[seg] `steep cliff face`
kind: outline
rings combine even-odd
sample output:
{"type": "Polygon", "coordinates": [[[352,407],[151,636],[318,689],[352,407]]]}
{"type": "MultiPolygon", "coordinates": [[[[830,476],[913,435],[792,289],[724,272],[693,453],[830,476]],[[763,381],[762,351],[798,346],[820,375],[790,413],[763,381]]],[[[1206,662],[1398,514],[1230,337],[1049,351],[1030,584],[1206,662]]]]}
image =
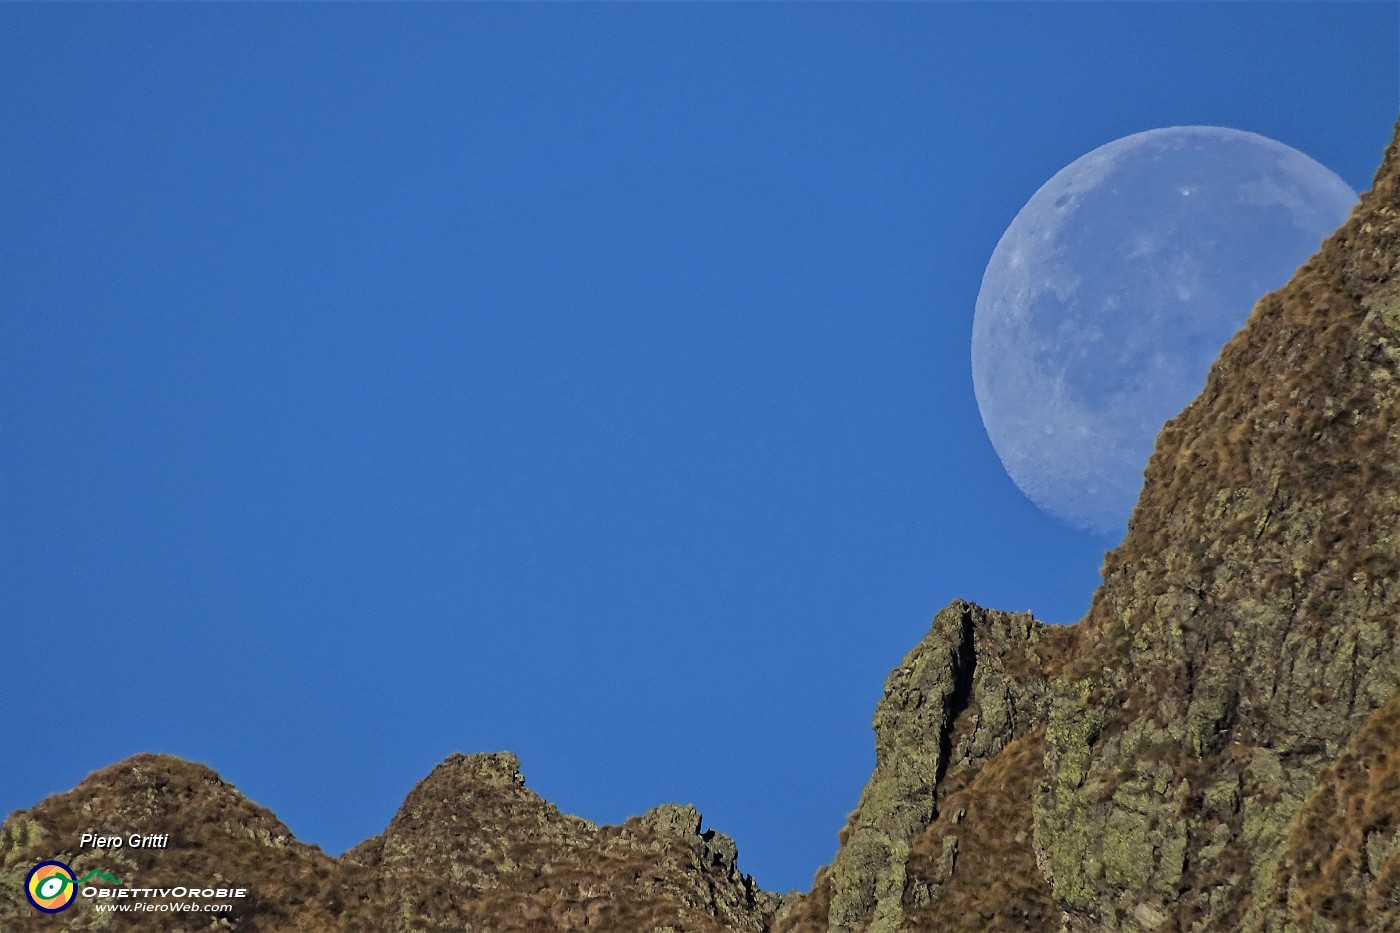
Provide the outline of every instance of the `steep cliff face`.
{"type": "Polygon", "coordinates": [[[1279,913],[1297,876],[1284,869],[1290,828],[1324,768],[1344,753],[1400,683],[1395,637],[1400,597],[1400,492],[1395,482],[1400,440],[1400,305],[1395,272],[1400,256],[1400,154],[1392,143],[1372,189],[1350,219],[1284,289],[1261,300],[1247,325],[1225,349],[1201,396],[1163,430],[1124,544],[1106,562],[1104,583],[1079,634],[1084,647],[1053,689],[1045,759],[1050,778],[1036,804],[1037,845],[1043,870],[1073,929],[1312,929],[1311,922],[1279,913]]]}
{"type": "Polygon", "coordinates": [[[1027,614],[996,613],[959,600],[936,615],[929,633],[890,675],[875,716],[876,768],[845,831],[835,863],[820,872],[812,893],[779,913],[777,931],[900,931],[938,922],[940,911],[951,906],[970,917],[989,907],[1032,926],[1051,910],[1048,887],[1036,872],[1028,801],[1039,767],[1050,680],[1072,650],[1073,630],[1043,626],[1027,614]]]}

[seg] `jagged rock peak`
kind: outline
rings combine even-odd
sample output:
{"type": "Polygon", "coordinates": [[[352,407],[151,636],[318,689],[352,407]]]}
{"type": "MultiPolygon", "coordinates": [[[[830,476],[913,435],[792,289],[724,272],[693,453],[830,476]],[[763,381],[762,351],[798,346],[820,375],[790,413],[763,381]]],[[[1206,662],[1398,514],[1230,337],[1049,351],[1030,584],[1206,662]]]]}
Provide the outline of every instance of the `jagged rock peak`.
{"type": "Polygon", "coordinates": [[[659,835],[688,838],[701,834],[702,817],[693,805],[662,804],[644,813],[640,819],[641,823],[659,835]]]}
{"type": "MultiPolygon", "coordinates": [[[[435,929],[485,933],[591,930],[763,933],[779,903],[738,871],[734,840],[703,826],[694,806],[662,805],[619,826],[599,826],[555,808],[526,787],[515,754],[451,755],[414,787],[385,831],[335,859],[294,839],[283,824],[204,766],[165,756],[142,755],[96,773],[74,789],[11,816],[0,833],[0,931],[15,933],[55,929],[53,920],[27,906],[22,891],[25,874],[40,861],[59,859],[79,870],[98,868],[134,884],[171,887],[202,878],[231,880],[252,892],[216,921],[231,930],[404,933],[435,929]],[[111,825],[113,833],[170,833],[169,848],[84,851],[78,844],[82,832],[111,825]]],[[[62,929],[168,931],[187,930],[188,915],[174,912],[115,914],[99,912],[84,900],[62,915],[62,929]]]]}
{"type": "Polygon", "coordinates": [[[488,786],[523,786],[524,778],[520,768],[521,764],[518,756],[509,752],[469,754],[454,753],[437,766],[426,779],[424,783],[462,778],[488,786]]]}
{"type": "MultiPolygon", "coordinates": [[[[820,872],[812,894],[784,910],[775,927],[781,931],[823,930],[886,933],[905,929],[936,898],[935,866],[926,866],[921,847],[931,826],[960,819],[967,814],[944,808],[948,800],[1008,745],[1041,729],[1046,716],[1046,682],[1068,649],[1072,630],[1044,626],[1027,613],[1003,613],[957,600],[936,615],[928,633],[889,675],[872,723],[876,736],[876,768],[841,838],[842,845],[832,866],[820,872]]],[[[1033,868],[1027,815],[1021,861],[1033,868]]],[[[985,888],[989,897],[998,896],[996,883],[985,888]]]]}

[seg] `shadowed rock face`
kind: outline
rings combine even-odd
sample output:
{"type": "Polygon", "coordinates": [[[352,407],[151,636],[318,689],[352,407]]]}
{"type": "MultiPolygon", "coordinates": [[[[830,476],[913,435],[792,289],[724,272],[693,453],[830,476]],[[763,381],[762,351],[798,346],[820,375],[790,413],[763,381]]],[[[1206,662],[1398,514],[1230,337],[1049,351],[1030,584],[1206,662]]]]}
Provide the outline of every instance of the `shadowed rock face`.
{"type": "Polygon", "coordinates": [[[1011,930],[1078,931],[1400,931],[1400,453],[1400,147],[1394,141],[1358,210],[1283,290],[1265,297],[1219,359],[1201,396],[1162,430],[1125,543],[1105,559],[1104,580],[1087,617],[1075,627],[1043,627],[1031,617],[954,602],[889,677],[875,716],[876,766],[831,865],[818,870],[811,893],[782,899],[760,892],[737,868],[734,840],[703,828],[694,808],[666,805],[618,826],[596,826],[561,812],[526,789],[512,754],[452,756],[416,786],[387,830],[336,859],[294,840],[283,824],[200,765],[148,754],[115,765],[7,820],[0,834],[0,930],[487,931],[774,931],[778,933],[1011,930]],[[82,903],[55,920],[29,909],[20,888],[29,868],[47,858],[150,886],[229,883],[250,891],[226,916],[98,914],[82,903]],[[170,849],[78,850],[80,833],[170,833],[170,849]]]}

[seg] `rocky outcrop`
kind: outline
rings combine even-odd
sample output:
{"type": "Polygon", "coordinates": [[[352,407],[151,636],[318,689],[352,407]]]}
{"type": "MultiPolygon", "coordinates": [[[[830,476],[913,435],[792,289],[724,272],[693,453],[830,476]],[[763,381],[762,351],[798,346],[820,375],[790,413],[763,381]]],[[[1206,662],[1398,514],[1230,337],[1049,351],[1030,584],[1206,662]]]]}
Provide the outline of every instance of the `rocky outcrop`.
{"type": "Polygon", "coordinates": [[[1046,746],[1047,784],[1036,805],[1036,830],[1042,865],[1072,929],[1239,929],[1274,924],[1289,828],[1320,775],[1400,685],[1400,655],[1396,652],[1400,510],[1395,474],[1400,458],[1400,307],[1395,272],[1400,259],[1400,162],[1392,144],[1374,185],[1352,217],[1284,289],[1261,300],[1245,328],[1225,349],[1200,397],[1163,430],[1124,544],[1106,562],[1105,579],[1079,635],[1087,648],[1055,686],[1046,746]]]}
{"type": "MultiPolygon", "coordinates": [[[[1044,627],[1029,615],[994,612],[959,600],[936,615],[929,633],[889,676],[875,716],[876,768],[842,837],[842,846],[833,865],[821,873],[812,894],[780,915],[776,930],[893,931],[908,929],[913,917],[936,911],[954,874],[967,793],[983,768],[1017,742],[1039,747],[1038,735],[1045,722],[1048,677],[1065,654],[1071,630],[1044,627]]],[[[1033,867],[1028,818],[1025,831],[1013,845],[1033,867]]],[[[1022,770],[1039,767],[1019,750],[1006,758],[1022,770]]]]}
{"type": "Polygon", "coordinates": [[[350,931],[363,929],[374,895],[373,878],[357,866],[339,864],[316,847],[301,844],[272,813],[254,804],[207,767],[164,755],[139,755],[95,773],[71,791],[49,797],[31,809],[11,814],[0,831],[0,929],[8,933],[66,930],[137,930],[170,931],[197,928],[187,913],[155,912],[117,914],[96,912],[91,900],[81,900],[63,913],[49,917],[30,908],[23,893],[24,878],[39,861],[58,860],[67,863],[81,879],[90,872],[104,872],[121,885],[99,878],[93,883],[112,894],[118,887],[167,889],[196,885],[247,890],[230,912],[202,916],[198,928],[224,923],[223,928],[289,931],[350,931]],[[82,833],[122,839],[121,847],[83,845],[82,833]],[[132,834],[164,842],[161,847],[127,845],[132,834]]]}
{"type": "Polygon", "coordinates": [[[0,931],[207,929],[211,917],[172,912],[102,913],[86,898],[53,918],[30,909],[22,893],[25,874],[38,862],[57,858],[81,873],[91,868],[109,872],[125,886],[167,888],[196,882],[243,887],[249,894],[213,920],[217,929],[272,931],[440,931],[507,933],[514,931],[628,930],[668,933],[762,933],[779,902],[738,871],[736,845],[727,836],[702,828],[700,814],[691,806],[663,805],[619,826],[599,826],[561,812],[526,788],[515,756],[505,753],[450,757],[414,788],[386,830],[336,859],[295,840],[282,824],[203,766],[164,756],[139,756],[95,774],[73,791],[52,797],[6,821],[0,844],[0,931]],[[80,833],[105,830],[124,837],[134,832],[170,833],[168,849],[80,849],[80,833]]]}
{"type": "Polygon", "coordinates": [[[737,868],[737,848],[730,838],[701,828],[701,817],[692,806],[664,805],[620,826],[597,826],[576,816],[566,815],[525,788],[514,754],[451,756],[415,787],[385,832],[345,853],[344,860],[374,869],[385,886],[385,906],[405,929],[436,926],[459,930],[482,931],[607,929],[762,932],[773,906],[737,868]]]}

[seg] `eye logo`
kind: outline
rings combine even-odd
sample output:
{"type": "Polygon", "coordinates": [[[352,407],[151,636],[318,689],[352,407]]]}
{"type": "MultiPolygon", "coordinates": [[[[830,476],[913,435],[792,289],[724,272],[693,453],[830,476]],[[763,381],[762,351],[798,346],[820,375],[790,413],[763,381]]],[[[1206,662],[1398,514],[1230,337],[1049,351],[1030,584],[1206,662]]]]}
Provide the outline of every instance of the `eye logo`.
{"type": "Polygon", "coordinates": [[[70,907],[76,896],[76,888],[74,874],[67,864],[56,861],[46,861],[38,864],[30,871],[26,879],[25,890],[26,896],[33,907],[42,912],[53,914],[60,912],[70,907]]]}

